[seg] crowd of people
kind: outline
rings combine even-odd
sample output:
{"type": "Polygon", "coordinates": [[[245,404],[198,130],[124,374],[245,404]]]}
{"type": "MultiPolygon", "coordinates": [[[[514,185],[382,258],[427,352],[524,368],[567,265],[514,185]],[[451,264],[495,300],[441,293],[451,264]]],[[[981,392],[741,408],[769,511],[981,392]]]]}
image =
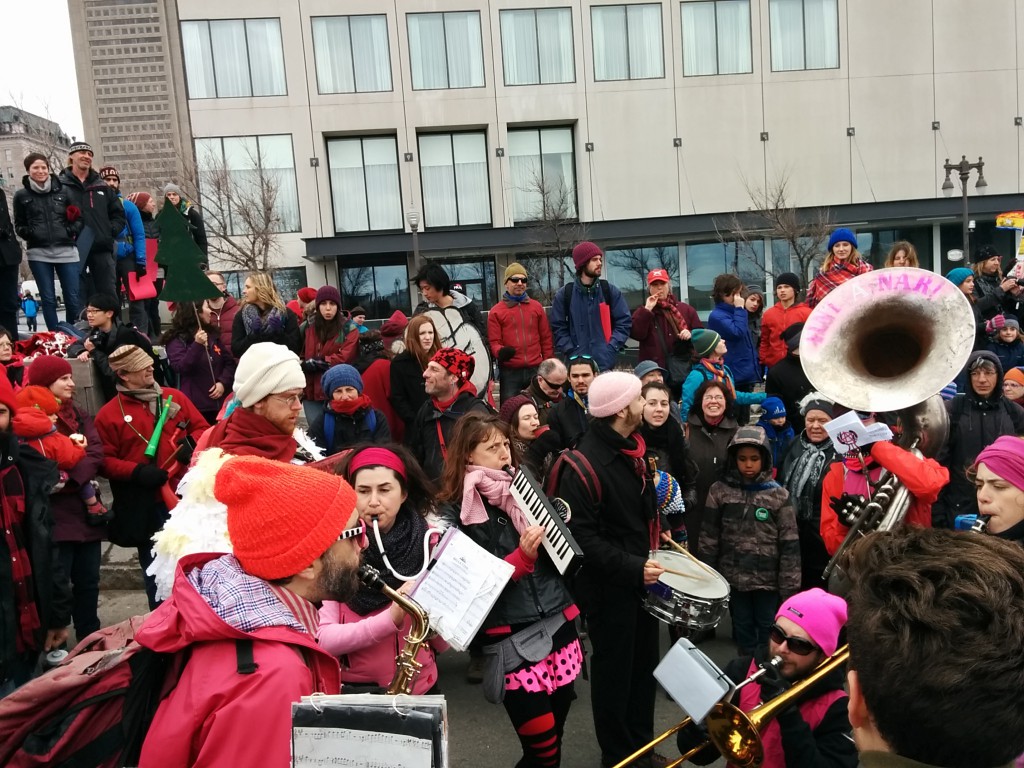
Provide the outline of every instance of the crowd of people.
{"type": "MultiPolygon", "coordinates": [[[[116,169],[91,172],[88,145],[74,145],[69,168],[54,176],[43,156],[26,158],[25,188],[15,195],[15,230],[26,242],[47,328],[57,326],[53,279],[62,281],[69,322],[77,313],[80,264],[93,282],[83,307],[89,331],[67,354],[92,365],[105,404],[92,414],[75,403],[76,382],[66,357],[22,354],[11,331],[0,330],[0,499],[5,533],[0,568],[0,693],[13,692],[35,675],[39,655],[96,632],[101,541],[137,549],[151,610],[136,640],[154,651],[192,653],[177,686],[159,705],[139,765],[288,764],[288,704],[313,692],[380,690],[388,685],[411,619],[395,604],[355,578],[360,561],[375,566],[393,589],[407,592],[445,529],[455,526],[514,571],[471,646],[470,676],[502,707],[523,748],[519,766],[557,766],[577,678],[589,667],[593,724],[605,767],[615,765],[652,739],[660,626],[644,599],[667,572],[657,550],[680,546],[729,583],[732,638],[739,656],[725,671],[738,684],[770,656],[782,661],[733,702],[747,711],[805,679],[848,638],[851,672],[829,674],[762,735],[769,765],[830,766],[870,765],[998,766],[1024,753],[1024,711],[1017,702],[1024,652],[1024,376],[1017,282],[1002,278],[998,255],[979,248],[974,270],[954,269],[946,277],[969,297],[976,325],[976,347],[961,375],[944,389],[950,434],[939,455],[923,457],[879,435],[855,453],[838,453],[826,426],[851,408],[812,388],[799,363],[802,325],[832,289],[869,270],[852,231],[838,228],[802,303],[800,275],[778,275],[773,305],[731,273],[716,277],[708,322],[674,295],[666,269],[650,270],[645,302],[631,312],[620,289],[601,278],[605,253],[593,242],[579,243],[571,255],[577,272],[546,309],[529,294],[530,274],[515,261],[504,272],[504,294],[485,316],[436,263],[413,278],[424,299],[410,319],[398,312],[378,329],[332,285],[303,289],[290,306],[265,272],[248,275],[240,302],[228,295],[222,273],[206,273],[222,296],[175,306],[169,327],[158,337],[144,305],[123,323],[116,277],[147,269],[134,244],[152,198],[121,199],[116,169]],[[872,534],[853,547],[847,569],[855,584],[845,599],[828,591],[824,568],[883,475],[896,477],[911,496],[906,531],[872,534]],[[510,490],[520,466],[572,511],[567,524],[583,553],[582,568],[569,580],[542,551],[545,528],[530,523],[510,490]],[[630,370],[621,354],[630,337],[639,343],[639,364],[630,370]],[[243,673],[239,641],[250,641],[256,671],[243,673]],[[105,196],[88,211],[75,204],[82,189],[105,196]],[[988,525],[982,535],[954,531],[979,517],[988,525]],[[932,687],[911,678],[926,666],[939,676],[932,687]],[[112,498],[102,498],[96,479],[107,478],[112,498]],[[966,687],[992,694],[955,698],[966,687]]],[[[435,657],[449,647],[439,636],[419,647],[413,693],[443,692],[435,657]]],[[[169,184],[164,196],[190,223],[197,245],[206,246],[199,213],[169,184]]],[[[679,732],[679,750],[705,745],[694,759],[718,757],[696,725],[679,732]]],[[[916,266],[912,245],[897,242],[888,266],[916,266]]],[[[865,428],[889,414],[855,413],[865,428]]]]}

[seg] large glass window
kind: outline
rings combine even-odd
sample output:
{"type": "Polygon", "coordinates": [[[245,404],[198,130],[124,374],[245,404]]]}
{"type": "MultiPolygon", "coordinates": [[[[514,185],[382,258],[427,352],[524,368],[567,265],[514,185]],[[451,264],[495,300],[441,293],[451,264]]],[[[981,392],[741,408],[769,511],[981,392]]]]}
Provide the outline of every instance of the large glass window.
{"type": "Polygon", "coordinates": [[[604,268],[602,277],[618,287],[623,294],[631,310],[643,305],[648,293],[646,279],[648,272],[653,269],[666,269],[669,274],[672,291],[678,296],[679,280],[679,260],[678,245],[645,245],[610,249],[605,250],[604,268]]]}
{"type": "Polygon", "coordinates": [[[709,311],[714,308],[711,296],[715,278],[722,273],[737,274],[746,285],[755,287],[763,292],[766,276],[763,240],[747,242],[690,242],[686,244],[685,257],[687,273],[688,295],[686,301],[699,311],[709,311]]]}
{"type": "Polygon", "coordinates": [[[390,91],[392,86],[387,20],[386,15],[360,15],[355,16],[317,17],[312,19],[312,27],[318,89],[319,94],[390,91]]]}
{"type": "MultiPolygon", "coordinates": [[[[543,305],[550,305],[557,290],[566,284],[573,281],[575,268],[570,256],[557,256],[540,254],[516,255],[515,260],[522,264],[527,270],[529,279],[528,288],[530,297],[538,301],[543,305]]],[[[500,289],[504,291],[504,284],[500,289]]]]}
{"type": "Polygon", "coordinates": [[[838,0],[769,0],[771,62],[773,71],[824,69],[839,67],[838,0]]]}
{"type": "Polygon", "coordinates": [[[453,289],[462,292],[475,302],[480,311],[487,311],[497,300],[496,287],[496,270],[493,256],[477,257],[463,257],[458,260],[438,260],[450,277],[453,289]]]}
{"type": "Polygon", "coordinates": [[[750,11],[749,0],[716,0],[696,2],[683,2],[681,7],[682,27],[683,71],[685,76],[749,73],[752,69],[750,11]]]}
{"type": "Polygon", "coordinates": [[[407,315],[411,314],[408,273],[404,261],[399,264],[380,264],[376,258],[373,262],[365,261],[350,262],[346,259],[339,264],[340,290],[344,307],[350,308],[358,305],[366,309],[368,319],[385,319],[398,309],[407,315]]]}
{"type": "Polygon", "coordinates": [[[505,85],[529,85],[571,82],[575,81],[571,8],[507,10],[500,11],[500,21],[505,85]]]}
{"type": "Polygon", "coordinates": [[[653,4],[611,5],[591,6],[595,81],[658,78],[664,77],[664,63],[661,3],[653,4]]]}
{"type": "Polygon", "coordinates": [[[237,235],[263,231],[274,232],[295,232],[301,229],[292,139],[291,135],[270,135],[195,139],[201,200],[208,218],[213,217],[228,234],[237,235]]]}
{"type": "Polygon", "coordinates": [[[466,12],[420,13],[407,15],[410,57],[414,90],[484,87],[484,75],[480,14],[476,10],[466,12]]]}
{"type": "Polygon", "coordinates": [[[425,134],[418,136],[425,226],[434,227],[489,224],[491,220],[489,184],[487,171],[486,140],[483,132],[465,133],[425,134]]]}
{"type": "MultiPolygon", "coordinates": [[[[298,290],[307,285],[306,267],[291,267],[287,268],[276,268],[271,271],[273,282],[280,296],[287,302],[297,297],[298,290]]],[[[243,291],[244,283],[249,273],[248,271],[230,271],[218,270],[225,280],[226,289],[230,295],[240,300],[243,298],[243,291]]]]}
{"type": "Polygon", "coordinates": [[[508,130],[508,151],[512,190],[513,222],[547,221],[577,218],[573,136],[570,127],[508,130]]]}
{"type": "Polygon", "coordinates": [[[181,25],[183,49],[189,97],[194,99],[286,95],[286,87],[284,62],[279,18],[264,19],[183,21],[181,25]]]}
{"type": "Polygon", "coordinates": [[[396,137],[392,136],[329,139],[327,143],[335,227],[336,232],[356,232],[380,230],[400,230],[403,226],[396,137]]]}

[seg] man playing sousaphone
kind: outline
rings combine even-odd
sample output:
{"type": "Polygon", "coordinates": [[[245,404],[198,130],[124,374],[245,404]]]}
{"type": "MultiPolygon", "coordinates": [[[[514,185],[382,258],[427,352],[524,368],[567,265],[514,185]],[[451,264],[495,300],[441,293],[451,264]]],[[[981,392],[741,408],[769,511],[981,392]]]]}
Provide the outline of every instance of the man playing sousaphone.
{"type": "MultiPolygon", "coordinates": [[[[847,619],[847,605],[843,599],[815,588],[795,595],[780,606],[771,629],[768,650],[769,658],[779,657],[782,661],[776,666],[767,666],[768,672],[757,680],[742,687],[733,703],[745,712],[775,698],[809,675],[837,649],[840,632],[847,619]]],[[[857,750],[852,739],[847,710],[848,698],[843,690],[844,674],[842,669],[836,669],[800,696],[798,704],[783,710],[761,733],[765,767],[810,766],[817,768],[852,768],[858,764],[857,750]]],[[[741,656],[728,663],[724,671],[735,684],[758,670],[758,661],[750,656],[741,656]]],[[[676,742],[682,754],[708,739],[700,725],[691,724],[679,732],[676,742]]],[[[719,757],[717,749],[710,743],[688,760],[699,765],[708,765],[719,757]]]]}

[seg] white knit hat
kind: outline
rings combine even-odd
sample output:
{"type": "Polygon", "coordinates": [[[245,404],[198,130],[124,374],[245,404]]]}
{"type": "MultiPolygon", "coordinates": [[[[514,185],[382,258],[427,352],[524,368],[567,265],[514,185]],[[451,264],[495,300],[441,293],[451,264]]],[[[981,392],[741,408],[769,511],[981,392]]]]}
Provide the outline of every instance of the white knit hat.
{"type": "Polygon", "coordinates": [[[250,407],[269,395],[306,387],[306,380],[297,355],[286,347],[280,344],[269,342],[260,342],[252,345],[241,356],[236,369],[234,381],[234,392],[243,407],[250,407]]]}

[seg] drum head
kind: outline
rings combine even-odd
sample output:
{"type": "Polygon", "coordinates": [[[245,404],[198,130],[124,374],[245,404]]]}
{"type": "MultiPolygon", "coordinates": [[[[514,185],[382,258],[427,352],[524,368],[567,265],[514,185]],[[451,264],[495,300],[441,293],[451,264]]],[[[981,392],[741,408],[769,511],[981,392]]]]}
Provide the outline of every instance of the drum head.
{"type": "Polygon", "coordinates": [[[715,572],[708,566],[704,567],[681,553],[663,550],[650,553],[650,559],[655,560],[665,567],[686,574],[682,576],[665,572],[659,578],[659,582],[664,584],[681,593],[702,599],[715,600],[726,599],[729,595],[729,587],[725,579],[715,572]]]}

